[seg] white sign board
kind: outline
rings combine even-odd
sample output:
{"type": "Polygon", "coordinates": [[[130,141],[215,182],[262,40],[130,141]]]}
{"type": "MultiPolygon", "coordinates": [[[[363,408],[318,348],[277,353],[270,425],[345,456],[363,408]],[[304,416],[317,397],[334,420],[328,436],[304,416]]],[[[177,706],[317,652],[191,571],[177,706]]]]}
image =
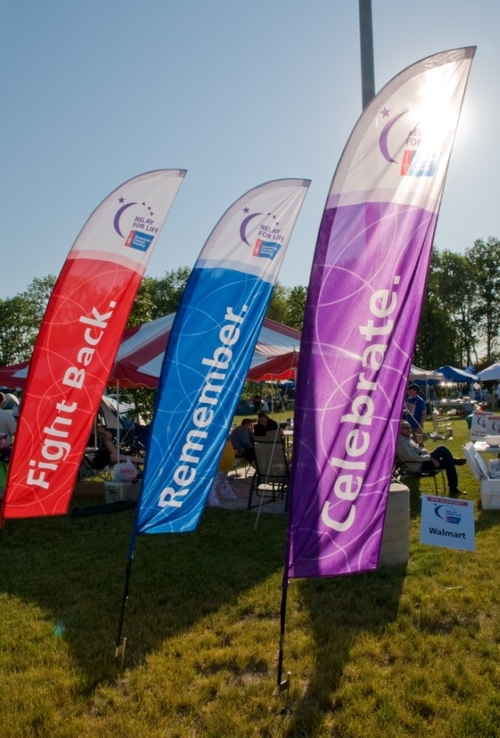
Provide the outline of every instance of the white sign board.
{"type": "Polygon", "coordinates": [[[422,502],[420,536],[420,542],[424,544],[461,550],[470,551],[475,551],[474,506],[473,501],[442,497],[436,497],[429,495],[422,495],[422,502]]]}
{"type": "Polygon", "coordinates": [[[500,435],[500,415],[492,413],[480,411],[474,411],[471,424],[470,435],[470,440],[475,441],[483,440],[486,435],[500,435]]]}

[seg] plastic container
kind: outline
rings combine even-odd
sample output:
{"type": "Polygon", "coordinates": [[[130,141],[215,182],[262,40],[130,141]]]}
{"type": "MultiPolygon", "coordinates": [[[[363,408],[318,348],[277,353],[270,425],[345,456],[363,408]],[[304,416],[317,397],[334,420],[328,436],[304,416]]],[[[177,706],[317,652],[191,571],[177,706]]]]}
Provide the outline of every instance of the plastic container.
{"type": "Polygon", "coordinates": [[[105,503],[111,503],[119,501],[131,501],[136,502],[139,494],[140,484],[136,482],[105,482],[105,503]]]}
{"type": "Polygon", "coordinates": [[[410,491],[408,487],[399,483],[391,483],[389,491],[388,502],[379,557],[378,568],[386,568],[404,566],[408,563],[409,557],[410,504],[410,491]]]}
{"type": "Polygon", "coordinates": [[[481,503],[483,510],[500,510],[500,479],[483,479],[481,482],[481,503]]]}

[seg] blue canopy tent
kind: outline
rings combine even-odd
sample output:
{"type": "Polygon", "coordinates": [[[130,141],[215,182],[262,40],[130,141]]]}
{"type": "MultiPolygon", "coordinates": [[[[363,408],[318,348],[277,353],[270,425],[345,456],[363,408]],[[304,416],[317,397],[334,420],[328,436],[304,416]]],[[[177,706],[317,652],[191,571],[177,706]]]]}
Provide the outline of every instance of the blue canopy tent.
{"type": "Polygon", "coordinates": [[[446,380],[458,383],[471,383],[480,381],[477,375],[471,373],[465,370],[460,369],[447,365],[445,365],[437,369],[436,371],[442,374],[446,380]]]}

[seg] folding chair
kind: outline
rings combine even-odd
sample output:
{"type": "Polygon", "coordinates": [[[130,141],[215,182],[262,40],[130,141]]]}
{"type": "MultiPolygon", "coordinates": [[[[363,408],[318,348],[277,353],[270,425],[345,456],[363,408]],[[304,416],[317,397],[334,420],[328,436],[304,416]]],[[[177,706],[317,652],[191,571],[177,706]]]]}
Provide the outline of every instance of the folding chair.
{"type": "Polygon", "coordinates": [[[251,468],[252,468],[250,462],[243,456],[236,456],[233,465],[234,477],[239,477],[239,470],[243,470],[244,478],[246,479],[248,475],[251,468]]]}
{"type": "Polygon", "coordinates": [[[444,470],[439,468],[427,471],[419,471],[415,472],[409,471],[405,464],[396,460],[394,469],[393,476],[397,481],[403,482],[404,478],[412,477],[421,479],[432,478],[434,483],[435,491],[435,495],[439,494],[437,481],[437,477],[441,474],[441,480],[443,488],[443,494],[446,494],[446,488],[444,474],[444,470]]]}
{"type": "Polygon", "coordinates": [[[104,481],[112,479],[111,464],[109,454],[106,455],[103,450],[97,450],[91,453],[85,452],[79,470],[79,481],[88,481],[93,480],[104,481]]]}
{"type": "Polygon", "coordinates": [[[255,462],[255,473],[251,479],[247,510],[259,505],[252,505],[253,496],[262,498],[259,504],[263,504],[274,501],[279,497],[283,498],[288,490],[289,476],[289,469],[283,439],[276,437],[269,439],[262,437],[254,440],[255,462]]]}

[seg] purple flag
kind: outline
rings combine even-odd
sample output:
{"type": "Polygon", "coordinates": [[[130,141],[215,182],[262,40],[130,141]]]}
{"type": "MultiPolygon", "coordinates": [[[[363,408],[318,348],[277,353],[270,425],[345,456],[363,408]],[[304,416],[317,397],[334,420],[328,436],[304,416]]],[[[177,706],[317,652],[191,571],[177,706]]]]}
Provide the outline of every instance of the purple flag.
{"type": "Polygon", "coordinates": [[[451,151],[475,47],[447,51],[425,59],[398,74],[368,105],[354,129],[335,173],[320,227],[311,276],[299,360],[287,554],[285,578],[331,576],[371,570],[377,566],[397,434],[425,286],[435,228],[451,151]]]}

